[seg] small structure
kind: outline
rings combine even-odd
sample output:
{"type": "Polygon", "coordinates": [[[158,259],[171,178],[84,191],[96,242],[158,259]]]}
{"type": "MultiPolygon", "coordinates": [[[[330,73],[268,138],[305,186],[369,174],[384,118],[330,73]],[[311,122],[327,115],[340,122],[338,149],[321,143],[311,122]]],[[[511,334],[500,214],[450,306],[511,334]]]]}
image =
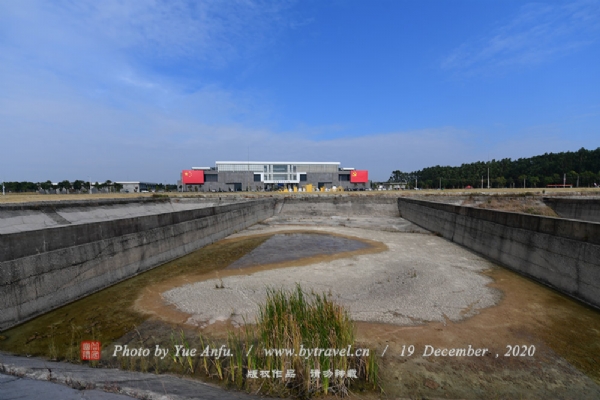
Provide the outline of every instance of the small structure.
{"type": "Polygon", "coordinates": [[[156,183],[145,182],[135,181],[119,181],[118,184],[122,185],[121,192],[126,193],[135,193],[154,192],[158,184],[156,183]]]}

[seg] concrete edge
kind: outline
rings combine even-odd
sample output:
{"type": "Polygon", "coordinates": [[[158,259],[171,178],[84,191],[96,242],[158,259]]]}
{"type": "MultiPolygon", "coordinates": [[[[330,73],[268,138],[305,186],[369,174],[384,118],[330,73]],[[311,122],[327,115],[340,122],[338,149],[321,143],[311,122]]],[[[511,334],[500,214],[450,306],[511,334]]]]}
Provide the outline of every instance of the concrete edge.
{"type": "Polygon", "coordinates": [[[160,203],[169,202],[169,197],[135,197],[133,198],[114,198],[100,199],[96,198],[92,199],[78,199],[72,200],[38,201],[18,203],[6,203],[0,204],[0,210],[8,211],[25,210],[50,211],[58,209],[76,207],[94,207],[120,205],[140,203],[160,203]]]}
{"type": "MultiPolygon", "coordinates": [[[[490,209],[482,209],[468,206],[456,205],[434,201],[408,198],[398,198],[398,208],[402,202],[419,205],[438,210],[447,212],[456,216],[461,216],[468,217],[505,226],[514,229],[522,229],[530,231],[598,245],[600,241],[600,222],[565,218],[544,216],[490,209]]],[[[400,216],[404,218],[400,210],[400,216]]]]}
{"type": "Polygon", "coordinates": [[[20,357],[0,352],[0,374],[61,384],[79,390],[99,390],[111,393],[121,394],[140,399],[155,400],[176,400],[199,399],[213,400],[218,399],[232,400],[251,399],[259,399],[260,397],[241,392],[229,391],[218,386],[187,378],[180,378],[172,375],[145,373],[103,368],[94,368],[84,365],[50,361],[33,357],[20,357]]]}

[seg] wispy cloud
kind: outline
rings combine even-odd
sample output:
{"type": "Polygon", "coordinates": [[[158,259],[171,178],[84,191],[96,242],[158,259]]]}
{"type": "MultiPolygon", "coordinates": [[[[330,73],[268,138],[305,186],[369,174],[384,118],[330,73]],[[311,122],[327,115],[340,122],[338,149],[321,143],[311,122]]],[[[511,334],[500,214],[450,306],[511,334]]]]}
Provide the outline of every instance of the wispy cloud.
{"type": "Polygon", "coordinates": [[[44,45],[53,47],[94,46],[96,51],[101,51],[103,47],[153,58],[176,58],[183,57],[209,63],[213,66],[219,66],[264,43],[273,36],[273,30],[283,26],[285,19],[281,14],[289,7],[290,2],[268,2],[260,0],[198,1],[171,0],[167,1],[158,0],[126,2],[116,0],[92,1],[78,1],[60,0],[52,2],[31,1],[15,2],[4,2],[0,7],[5,18],[0,17],[3,23],[5,32],[15,35],[19,44],[36,45],[36,53],[44,45]]]}
{"type": "MultiPolygon", "coordinates": [[[[274,3],[261,0],[204,1],[160,0],[126,2],[110,0],[100,2],[59,0],[52,2],[26,0],[17,2],[0,2],[0,100],[21,104],[22,113],[34,108],[36,103],[56,104],[93,102],[100,108],[107,107],[134,112],[139,108],[154,107],[160,112],[178,108],[208,123],[230,119],[237,121],[245,116],[251,121],[270,111],[259,110],[262,100],[260,93],[250,93],[210,77],[212,73],[240,60],[248,60],[267,48],[272,41],[277,40],[280,29],[288,29],[293,19],[287,12],[292,3],[288,1],[274,3]]],[[[36,119],[36,113],[29,112],[29,118],[36,119]]]]}
{"type": "Polygon", "coordinates": [[[512,67],[536,65],[573,52],[585,47],[598,40],[600,33],[600,1],[579,1],[566,4],[546,4],[534,3],[523,6],[511,21],[483,36],[462,44],[448,55],[440,64],[443,69],[469,73],[496,71],[512,67]]]}

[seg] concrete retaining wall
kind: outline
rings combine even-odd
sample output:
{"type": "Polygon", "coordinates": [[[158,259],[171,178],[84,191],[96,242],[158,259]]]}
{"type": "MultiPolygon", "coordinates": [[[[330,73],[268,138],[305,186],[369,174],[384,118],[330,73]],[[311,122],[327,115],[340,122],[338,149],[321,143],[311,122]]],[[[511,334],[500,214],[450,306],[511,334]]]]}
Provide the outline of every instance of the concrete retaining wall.
{"type": "Polygon", "coordinates": [[[304,216],[369,216],[392,217],[399,217],[398,207],[396,197],[345,195],[333,196],[335,195],[324,195],[320,196],[310,195],[294,195],[296,196],[286,198],[280,213],[283,215],[304,216]]]}
{"type": "Polygon", "coordinates": [[[0,235],[0,330],[3,330],[161,264],[181,256],[272,216],[276,207],[277,200],[269,198],[219,206],[83,224],[71,225],[0,235]]]}
{"type": "Polygon", "coordinates": [[[439,233],[445,238],[471,249],[501,264],[595,307],[600,308],[600,223],[595,223],[521,214],[459,206],[405,198],[398,198],[398,207],[402,217],[428,230],[439,233]]]}
{"type": "Polygon", "coordinates": [[[544,203],[554,210],[562,218],[576,219],[585,221],[600,222],[600,198],[581,198],[577,199],[569,198],[555,198],[545,197],[543,199],[544,203]]]}
{"type": "Polygon", "coordinates": [[[12,204],[0,204],[0,235],[42,229],[64,225],[78,225],[113,220],[197,209],[238,202],[240,197],[222,200],[215,196],[211,198],[175,198],[171,200],[167,198],[152,198],[80,200],[35,202],[12,204]]]}

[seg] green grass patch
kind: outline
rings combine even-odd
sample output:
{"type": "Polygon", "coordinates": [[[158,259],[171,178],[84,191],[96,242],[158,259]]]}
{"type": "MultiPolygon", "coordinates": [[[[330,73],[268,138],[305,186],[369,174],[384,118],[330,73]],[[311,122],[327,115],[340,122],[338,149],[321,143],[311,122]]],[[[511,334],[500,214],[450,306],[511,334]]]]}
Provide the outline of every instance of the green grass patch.
{"type": "MultiPolygon", "coordinates": [[[[247,325],[236,333],[230,332],[227,347],[230,352],[229,358],[204,358],[201,368],[207,375],[228,382],[232,386],[249,392],[280,396],[290,396],[307,398],[317,395],[332,394],[346,396],[352,387],[359,389],[378,389],[378,365],[376,356],[367,349],[367,353],[355,356],[354,325],[347,310],[334,302],[325,294],[305,293],[298,284],[294,291],[268,289],[265,303],[261,305],[255,325],[247,325]],[[292,354],[270,352],[272,349],[291,350],[292,354]],[[260,376],[267,371],[269,376],[260,376]],[[315,349],[323,350],[316,353],[315,349]]],[[[201,338],[202,346],[216,347],[201,338]]]]}

